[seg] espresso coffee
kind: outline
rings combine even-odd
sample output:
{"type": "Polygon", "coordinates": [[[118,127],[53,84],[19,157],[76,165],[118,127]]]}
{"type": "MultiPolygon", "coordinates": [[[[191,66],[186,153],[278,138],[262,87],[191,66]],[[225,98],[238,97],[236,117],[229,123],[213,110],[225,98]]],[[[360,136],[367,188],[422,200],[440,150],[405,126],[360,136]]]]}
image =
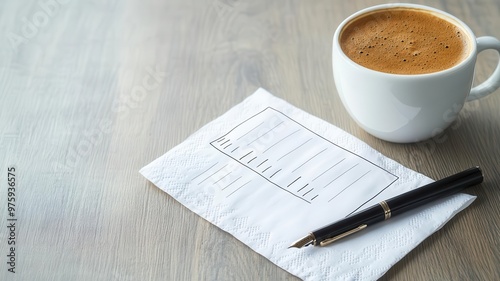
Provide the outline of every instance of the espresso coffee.
{"type": "Polygon", "coordinates": [[[382,72],[397,74],[420,74],[436,72],[451,68],[465,59],[471,52],[473,43],[465,31],[450,20],[445,19],[428,11],[412,8],[405,8],[399,7],[379,10],[363,15],[350,21],[343,29],[339,38],[339,42],[342,50],[351,60],[365,67],[382,72]]]}

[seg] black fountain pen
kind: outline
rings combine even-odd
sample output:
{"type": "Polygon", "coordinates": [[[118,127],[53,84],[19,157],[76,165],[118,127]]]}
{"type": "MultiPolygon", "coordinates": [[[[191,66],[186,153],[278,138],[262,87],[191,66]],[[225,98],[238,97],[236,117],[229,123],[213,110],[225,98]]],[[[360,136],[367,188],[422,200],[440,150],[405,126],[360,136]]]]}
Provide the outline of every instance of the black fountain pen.
{"type": "Polygon", "coordinates": [[[470,186],[478,184],[483,181],[483,175],[480,167],[473,167],[461,172],[418,188],[389,199],[385,200],[362,211],[354,214],[346,218],[311,232],[311,233],[290,245],[289,248],[293,247],[300,248],[310,245],[319,246],[326,246],[340,239],[364,229],[371,225],[388,219],[392,217],[425,204],[439,198],[451,195],[460,191],[470,186]]]}

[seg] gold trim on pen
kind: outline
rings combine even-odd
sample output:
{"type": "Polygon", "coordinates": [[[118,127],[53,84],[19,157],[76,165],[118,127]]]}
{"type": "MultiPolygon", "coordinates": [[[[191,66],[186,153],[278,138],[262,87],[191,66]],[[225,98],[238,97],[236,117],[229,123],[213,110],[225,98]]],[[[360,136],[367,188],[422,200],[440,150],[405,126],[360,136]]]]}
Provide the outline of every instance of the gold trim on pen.
{"type": "Polygon", "coordinates": [[[336,241],[349,235],[357,232],[367,227],[367,225],[365,224],[363,224],[349,231],[343,233],[339,235],[335,236],[331,238],[326,239],[320,242],[320,246],[325,246],[330,244],[336,241]]]}
{"type": "Polygon", "coordinates": [[[378,203],[380,204],[379,205],[383,208],[384,212],[385,220],[388,220],[391,216],[391,211],[389,206],[386,201],[382,201],[378,203]]]}

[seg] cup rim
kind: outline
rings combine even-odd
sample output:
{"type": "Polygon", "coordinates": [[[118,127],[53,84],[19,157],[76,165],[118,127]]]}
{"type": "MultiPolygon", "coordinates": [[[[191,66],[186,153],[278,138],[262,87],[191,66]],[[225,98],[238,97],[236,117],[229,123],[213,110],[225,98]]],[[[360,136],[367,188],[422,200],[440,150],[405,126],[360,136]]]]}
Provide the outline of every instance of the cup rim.
{"type": "Polygon", "coordinates": [[[475,35],[468,25],[458,18],[444,11],[428,6],[418,4],[402,3],[389,3],[372,6],[362,9],[354,13],[342,21],[337,28],[334,34],[333,43],[336,49],[338,49],[341,57],[353,66],[384,75],[403,77],[422,77],[447,74],[458,70],[467,65],[477,52],[476,36],[475,35]],[[472,44],[470,53],[459,63],[450,68],[434,72],[418,74],[400,74],[384,72],[365,67],[355,62],[344,53],[339,42],[339,37],[341,32],[347,23],[356,18],[364,14],[383,9],[392,8],[398,8],[398,7],[419,9],[433,12],[444,17],[446,19],[461,27],[463,30],[467,32],[472,44]]]}

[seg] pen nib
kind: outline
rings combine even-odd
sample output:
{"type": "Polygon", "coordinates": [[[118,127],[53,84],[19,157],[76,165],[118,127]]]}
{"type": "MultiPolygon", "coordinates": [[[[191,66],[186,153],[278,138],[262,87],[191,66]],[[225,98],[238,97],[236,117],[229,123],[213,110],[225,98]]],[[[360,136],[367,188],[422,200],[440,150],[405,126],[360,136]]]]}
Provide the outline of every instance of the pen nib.
{"type": "Polygon", "coordinates": [[[311,232],[310,234],[296,241],[289,246],[288,249],[293,247],[296,248],[301,248],[312,244],[315,240],[315,238],[313,234],[311,232]]]}

